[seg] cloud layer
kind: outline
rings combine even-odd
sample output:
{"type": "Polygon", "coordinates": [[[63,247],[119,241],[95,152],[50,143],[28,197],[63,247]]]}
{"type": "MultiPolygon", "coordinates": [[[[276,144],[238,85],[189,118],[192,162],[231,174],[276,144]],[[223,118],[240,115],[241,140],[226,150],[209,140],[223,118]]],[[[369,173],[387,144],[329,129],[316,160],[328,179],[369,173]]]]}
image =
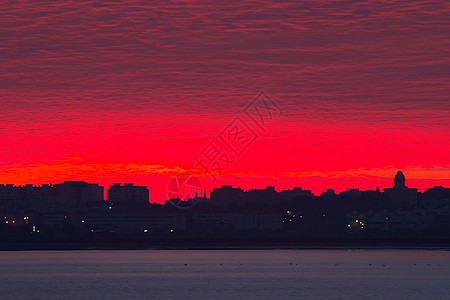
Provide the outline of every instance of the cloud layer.
{"type": "MultiPolygon", "coordinates": [[[[55,175],[45,175],[51,166],[60,166],[56,173],[67,179],[79,173],[66,164],[74,156],[82,158],[89,165],[83,178],[108,178],[119,181],[143,175],[130,170],[126,176],[118,165],[139,162],[144,166],[175,166],[180,169],[196,169],[192,158],[238,114],[261,89],[271,95],[283,110],[283,114],[245,155],[233,164],[231,173],[244,175],[251,182],[264,184],[261,178],[270,173],[280,177],[291,174],[293,180],[302,174],[318,174],[323,177],[385,176],[384,170],[414,170],[412,178],[435,179],[437,184],[446,184],[449,178],[450,120],[450,39],[450,7],[446,1],[320,1],[172,1],[165,3],[149,1],[11,1],[3,3],[0,13],[0,126],[1,182],[42,182],[55,175]],[[103,176],[99,161],[115,176],[103,176]],[[29,174],[37,164],[42,175],[29,174]],[[260,161],[268,162],[272,170],[260,165],[260,161]],[[435,175],[428,170],[441,170],[435,175]]],[[[343,188],[344,184],[334,184],[336,188],[343,188]]]]}

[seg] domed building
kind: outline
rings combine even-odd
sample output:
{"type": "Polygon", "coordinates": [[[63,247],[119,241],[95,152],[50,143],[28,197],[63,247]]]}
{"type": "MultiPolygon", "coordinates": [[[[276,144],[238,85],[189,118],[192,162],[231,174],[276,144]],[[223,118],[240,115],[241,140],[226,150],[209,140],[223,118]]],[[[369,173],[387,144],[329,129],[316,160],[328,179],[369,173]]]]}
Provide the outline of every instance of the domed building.
{"type": "Polygon", "coordinates": [[[399,188],[405,188],[405,177],[401,171],[398,171],[394,179],[394,187],[399,188]]]}
{"type": "Polygon", "coordinates": [[[397,207],[400,206],[417,206],[417,188],[408,188],[405,183],[406,181],[404,174],[400,171],[398,171],[394,178],[394,186],[391,188],[387,188],[383,191],[391,198],[393,205],[397,207]]]}

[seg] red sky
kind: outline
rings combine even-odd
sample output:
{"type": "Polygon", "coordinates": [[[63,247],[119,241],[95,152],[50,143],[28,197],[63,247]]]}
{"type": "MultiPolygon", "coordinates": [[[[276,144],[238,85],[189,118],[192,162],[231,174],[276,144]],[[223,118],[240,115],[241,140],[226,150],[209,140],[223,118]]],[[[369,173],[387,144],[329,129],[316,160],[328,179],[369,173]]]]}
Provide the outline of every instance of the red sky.
{"type": "Polygon", "coordinates": [[[149,186],[152,202],[163,202],[167,196],[167,186],[171,177],[186,171],[199,176],[205,190],[227,183],[247,188],[275,185],[277,189],[301,186],[318,194],[328,187],[339,191],[349,188],[371,189],[389,187],[397,170],[403,170],[408,186],[423,189],[437,185],[450,186],[450,38],[450,7],[446,1],[228,1],[218,4],[213,1],[177,1],[168,3],[147,1],[38,1],[2,1],[0,15],[0,183],[37,184],[70,180],[83,180],[107,186],[114,182],[132,182],[149,186]],[[232,160],[213,183],[195,160],[210,143],[215,141],[237,116],[258,136],[237,158],[223,143],[220,148],[232,160]],[[270,96],[282,112],[268,121],[263,131],[244,113],[244,109],[262,91],[270,96]]]}

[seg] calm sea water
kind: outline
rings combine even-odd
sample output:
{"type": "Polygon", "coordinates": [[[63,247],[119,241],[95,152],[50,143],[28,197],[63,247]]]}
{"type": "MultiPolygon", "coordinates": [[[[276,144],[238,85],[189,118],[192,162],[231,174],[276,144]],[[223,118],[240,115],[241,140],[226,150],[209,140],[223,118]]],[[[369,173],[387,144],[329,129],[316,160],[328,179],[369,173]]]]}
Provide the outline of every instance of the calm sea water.
{"type": "Polygon", "coordinates": [[[166,250],[148,250],[144,251],[44,251],[0,252],[0,299],[205,299],[388,299],[448,299],[450,295],[450,251],[390,250],[211,250],[166,250]]]}

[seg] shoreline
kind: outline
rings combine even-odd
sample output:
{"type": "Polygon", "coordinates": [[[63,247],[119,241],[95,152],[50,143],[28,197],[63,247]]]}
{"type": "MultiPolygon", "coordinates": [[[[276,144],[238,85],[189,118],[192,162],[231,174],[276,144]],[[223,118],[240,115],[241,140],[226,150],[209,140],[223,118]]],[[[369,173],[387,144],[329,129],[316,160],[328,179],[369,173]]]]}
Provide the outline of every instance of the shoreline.
{"type": "Polygon", "coordinates": [[[58,251],[78,251],[101,250],[435,250],[450,251],[450,241],[446,240],[408,241],[344,241],[340,242],[334,241],[300,241],[290,242],[280,241],[276,242],[252,241],[216,241],[212,240],[208,241],[157,241],[127,240],[125,241],[42,241],[38,242],[20,241],[2,241],[0,244],[0,251],[50,251],[54,250],[58,251]]]}

